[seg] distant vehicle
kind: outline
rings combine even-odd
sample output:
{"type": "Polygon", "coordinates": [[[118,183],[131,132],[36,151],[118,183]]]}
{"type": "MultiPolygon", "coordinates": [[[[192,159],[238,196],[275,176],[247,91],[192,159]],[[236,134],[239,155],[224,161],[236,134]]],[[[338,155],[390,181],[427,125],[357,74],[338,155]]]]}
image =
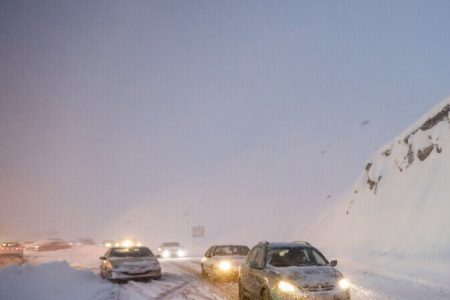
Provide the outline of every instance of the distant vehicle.
{"type": "Polygon", "coordinates": [[[203,257],[201,261],[201,273],[203,277],[209,276],[214,279],[237,279],[239,271],[239,266],[244,260],[249,251],[249,247],[242,245],[216,245],[210,247],[206,252],[203,257]]]}
{"type": "Polygon", "coordinates": [[[115,247],[138,247],[142,246],[141,243],[141,242],[134,238],[121,238],[115,243],[115,247]]]}
{"type": "Polygon", "coordinates": [[[2,242],[0,246],[0,256],[13,256],[23,258],[23,250],[24,250],[23,246],[16,242],[12,242],[6,241],[4,242],[2,242]]]}
{"type": "Polygon", "coordinates": [[[68,244],[73,247],[74,246],[79,246],[82,244],[77,240],[72,240],[68,241],[68,244]]]}
{"type": "Polygon", "coordinates": [[[161,258],[179,257],[177,258],[185,257],[186,253],[186,252],[183,246],[182,246],[177,242],[163,242],[158,248],[158,256],[163,257],[161,258]]]}
{"type": "Polygon", "coordinates": [[[100,244],[100,246],[110,248],[115,246],[119,246],[120,245],[116,245],[116,241],[112,240],[103,240],[100,244]]]}
{"type": "Polygon", "coordinates": [[[69,243],[63,240],[57,239],[52,239],[50,240],[38,242],[27,247],[27,250],[38,251],[52,251],[64,249],[68,249],[72,247],[69,243]]]}
{"type": "Polygon", "coordinates": [[[129,280],[138,279],[148,280],[153,279],[157,280],[161,278],[161,268],[159,263],[149,248],[145,247],[112,247],[106,251],[105,255],[99,258],[102,260],[100,267],[100,273],[101,277],[112,281],[125,282],[129,280]]]}
{"type": "Polygon", "coordinates": [[[96,245],[96,244],[94,240],[90,238],[79,238],[78,241],[80,244],[81,245],[96,245]]]}
{"type": "Polygon", "coordinates": [[[333,268],[338,264],[335,260],[330,262],[315,248],[306,242],[276,243],[261,242],[254,247],[249,253],[245,262],[241,264],[239,278],[239,299],[319,299],[350,300],[349,283],[337,269],[333,268]]]}

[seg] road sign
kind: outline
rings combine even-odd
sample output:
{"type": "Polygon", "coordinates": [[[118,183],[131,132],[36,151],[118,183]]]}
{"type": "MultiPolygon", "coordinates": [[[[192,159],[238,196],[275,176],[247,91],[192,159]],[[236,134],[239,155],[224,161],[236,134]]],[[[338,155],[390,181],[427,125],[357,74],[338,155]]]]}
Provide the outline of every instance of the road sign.
{"type": "Polygon", "coordinates": [[[205,227],[203,226],[196,226],[192,227],[192,237],[195,238],[201,238],[205,236],[205,227]]]}

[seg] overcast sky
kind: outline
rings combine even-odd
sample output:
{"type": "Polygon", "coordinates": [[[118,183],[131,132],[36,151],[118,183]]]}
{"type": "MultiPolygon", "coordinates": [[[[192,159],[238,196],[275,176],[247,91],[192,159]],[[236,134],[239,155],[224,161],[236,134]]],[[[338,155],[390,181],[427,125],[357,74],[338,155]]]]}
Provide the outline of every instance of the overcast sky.
{"type": "Polygon", "coordinates": [[[331,205],[349,190],[360,174],[368,156],[450,93],[450,58],[448,54],[450,34],[450,3],[446,1],[44,1],[14,1],[0,1],[0,237],[91,236],[100,239],[132,234],[153,243],[169,239],[188,241],[192,225],[205,225],[210,239],[232,239],[233,232],[240,231],[239,239],[288,239],[293,231],[331,205]]]}

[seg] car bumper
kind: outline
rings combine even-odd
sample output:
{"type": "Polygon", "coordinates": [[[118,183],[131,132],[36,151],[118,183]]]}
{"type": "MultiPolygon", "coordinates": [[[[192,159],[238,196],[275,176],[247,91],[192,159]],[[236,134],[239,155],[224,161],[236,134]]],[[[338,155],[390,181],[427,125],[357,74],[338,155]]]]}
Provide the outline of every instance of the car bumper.
{"type": "Polygon", "coordinates": [[[141,279],[146,278],[157,278],[161,277],[161,271],[160,269],[158,270],[148,270],[137,273],[138,272],[132,272],[124,270],[118,271],[112,271],[111,274],[110,279],[117,280],[141,279]]]}
{"type": "Polygon", "coordinates": [[[219,268],[215,268],[214,272],[214,276],[217,278],[219,278],[225,280],[235,280],[238,278],[239,274],[239,270],[238,268],[234,268],[230,270],[226,271],[220,270],[219,268]]]}

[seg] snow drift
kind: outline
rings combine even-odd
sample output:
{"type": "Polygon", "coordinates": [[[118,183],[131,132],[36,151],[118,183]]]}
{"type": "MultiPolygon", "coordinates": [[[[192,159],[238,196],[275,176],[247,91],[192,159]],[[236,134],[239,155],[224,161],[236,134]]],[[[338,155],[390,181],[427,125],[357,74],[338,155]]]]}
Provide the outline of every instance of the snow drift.
{"type": "Polygon", "coordinates": [[[25,300],[32,299],[36,300],[83,299],[89,300],[114,299],[117,288],[112,284],[99,278],[100,277],[88,270],[79,270],[71,268],[66,262],[53,262],[35,266],[27,264],[21,266],[15,265],[0,269],[0,299],[9,300],[25,300]]]}
{"type": "Polygon", "coordinates": [[[438,105],[397,137],[372,155],[365,166],[361,176],[347,196],[331,211],[324,214],[313,228],[324,228],[320,235],[311,231],[312,239],[318,244],[332,250],[333,254],[344,253],[346,257],[352,257],[367,264],[377,266],[391,272],[399,273],[418,280],[431,281],[450,286],[450,116],[450,97],[438,105]]]}

